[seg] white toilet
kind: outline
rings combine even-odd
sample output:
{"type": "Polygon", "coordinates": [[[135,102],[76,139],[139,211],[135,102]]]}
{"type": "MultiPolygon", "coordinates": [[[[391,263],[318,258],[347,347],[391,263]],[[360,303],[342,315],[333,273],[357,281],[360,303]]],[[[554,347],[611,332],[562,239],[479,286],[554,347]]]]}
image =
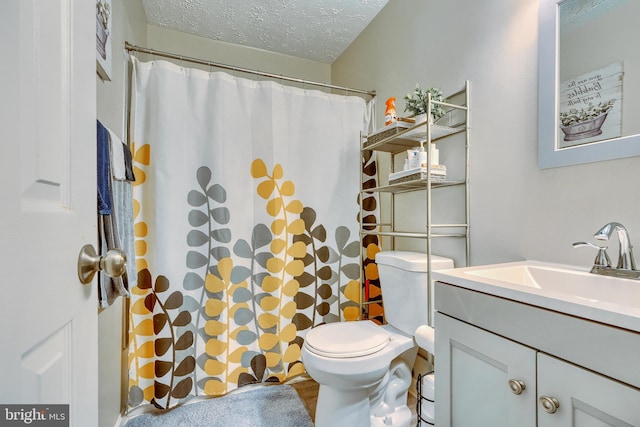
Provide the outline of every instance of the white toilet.
{"type": "MultiPolygon", "coordinates": [[[[425,254],[405,251],[379,252],[376,257],[382,292],[386,325],[380,327],[371,321],[342,322],[321,325],[307,332],[302,351],[302,359],[308,373],[320,386],[315,416],[315,426],[320,427],[357,427],[382,426],[405,427],[410,425],[411,411],[407,406],[407,394],[412,378],[412,369],[418,349],[412,336],[418,326],[428,323],[427,262],[425,254]]],[[[432,255],[432,269],[453,268],[453,260],[432,255]]]]}

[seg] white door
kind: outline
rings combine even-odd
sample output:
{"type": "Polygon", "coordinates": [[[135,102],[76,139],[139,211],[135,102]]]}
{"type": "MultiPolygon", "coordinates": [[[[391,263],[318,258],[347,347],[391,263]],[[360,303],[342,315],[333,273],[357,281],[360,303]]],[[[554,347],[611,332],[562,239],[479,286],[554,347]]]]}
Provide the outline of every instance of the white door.
{"type": "Polygon", "coordinates": [[[538,426],[543,427],[605,427],[609,426],[622,427],[631,427],[640,426],[640,390],[595,373],[586,370],[539,352],[538,357],[538,390],[539,394],[538,417],[538,426]]]}
{"type": "MultiPolygon", "coordinates": [[[[77,277],[76,261],[80,248],[87,243],[96,244],[95,145],[95,4],[89,0],[1,0],[0,5],[0,176],[0,343],[0,404],[70,404],[70,426],[98,426],[97,353],[97,301],[95,284],[81,285],[77,277]]],[[[0,413],[0,425],[4,420],[5,413],[0,413]]]]}

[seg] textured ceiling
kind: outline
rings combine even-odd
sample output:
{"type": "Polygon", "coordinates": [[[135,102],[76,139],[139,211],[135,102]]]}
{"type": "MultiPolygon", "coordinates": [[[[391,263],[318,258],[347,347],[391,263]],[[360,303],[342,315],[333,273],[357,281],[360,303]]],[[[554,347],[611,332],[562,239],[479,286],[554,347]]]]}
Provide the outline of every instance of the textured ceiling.
{"type": "Polygon", "coordinates": [[[216,40],[243,45],[326,63],[331,63],[341,54],[372,20],[389,0],[142,0],[148,23],[167,28],[216,40]]]}

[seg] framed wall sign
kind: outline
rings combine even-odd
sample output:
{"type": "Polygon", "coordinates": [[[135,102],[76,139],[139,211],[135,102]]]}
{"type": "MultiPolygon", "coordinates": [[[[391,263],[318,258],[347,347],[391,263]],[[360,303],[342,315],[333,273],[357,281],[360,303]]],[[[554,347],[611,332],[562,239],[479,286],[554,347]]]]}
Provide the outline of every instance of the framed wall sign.
{"type": "Polygon", "coordinates": [[[96,36],[97,70],[98,75],[104,80],[111,80],[112,59],[111,56],[111,29],[112,17],[111,0],[96,0],[96,36]]]}

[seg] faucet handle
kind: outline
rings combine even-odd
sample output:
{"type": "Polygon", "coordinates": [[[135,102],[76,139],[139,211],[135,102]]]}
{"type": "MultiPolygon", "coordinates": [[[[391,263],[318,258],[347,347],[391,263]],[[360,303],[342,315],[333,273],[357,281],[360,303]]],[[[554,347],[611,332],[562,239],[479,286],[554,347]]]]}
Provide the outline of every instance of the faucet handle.
{"type": "Polygon", "coordinates": [[[608,247],[606,246],[600,246],[587,242],[576,242],[571,245],[575,248],[584,247],[591,247],[599,250],[594,261],[594,266],[605,267],[611,267],[611,261],[606,251],[608,247]]]}

